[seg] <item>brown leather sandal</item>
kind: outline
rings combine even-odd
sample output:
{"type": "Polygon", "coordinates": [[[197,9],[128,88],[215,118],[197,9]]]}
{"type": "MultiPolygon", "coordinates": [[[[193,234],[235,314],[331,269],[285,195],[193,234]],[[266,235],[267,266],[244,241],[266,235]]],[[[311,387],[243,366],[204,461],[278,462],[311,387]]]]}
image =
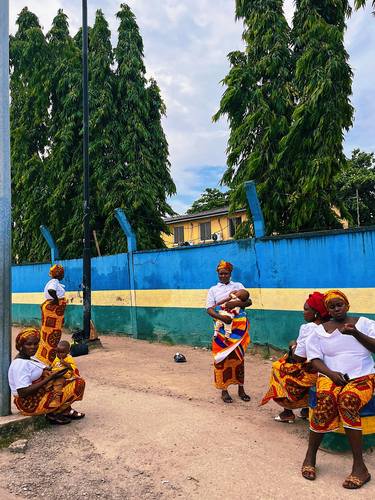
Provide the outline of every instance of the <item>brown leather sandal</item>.
{"type": "Polygon", "coordinates": [[[358,477],[351,474],[345,480],[342,486],[347,489],[358,489],[371,480],[371,474],[368,474],[367,478],[363,480],[358,477]]]}
{"type": "Polygon", "coordinates": [[[316,478],[316,468],[315,466],[307,465],[303,465],[301,469],[302,476],[306,479],[309,480],[315,480],[316,478]]]}

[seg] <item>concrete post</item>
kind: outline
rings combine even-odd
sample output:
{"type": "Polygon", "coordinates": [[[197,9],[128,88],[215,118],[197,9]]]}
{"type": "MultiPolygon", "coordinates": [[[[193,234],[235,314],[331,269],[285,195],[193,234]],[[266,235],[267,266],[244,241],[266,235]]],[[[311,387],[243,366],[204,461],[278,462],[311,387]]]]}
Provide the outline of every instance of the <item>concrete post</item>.
{"type": "Polygon", "coordinates": [[[51,254],[51,263],[54,264],[59,258],[59,253],[58,248],[53,237],[51,233],[47,227],[41,224],[40,229],[40,230],[43,236],[50,248],[51,254]]]}
{"type": "Polygon", "coordinates": [[[121,228],[125,234],[127,239],[128,254],[129,270],[130,292],[131,321],[132,329],[132,333],[135,338],[138,336],[138,329],[136,307],[135,277],[134,268],[134,253],[137,249],[136,236],[123,210],[118,207],[115,211],[115,215],[119,223],[121,228]]]}
{"type": "Polygon", "coordinates": [[[10,129],[9,106],[9,0],[0,0],[0,379],[0,414],[4,416],[10,414],[10,393],[7,375],[11,353],[11,185],[10,162],[10,129]]]}
{"type": "Polygon", "coordinates": [[[266,235],[264,219],[260,203],[257,195],[255,181],[248,181],[244,183],[245,185],[246,196],[250,209],[253,219],[254,229],[254,233],[256,238],[260,238],[266,235]]]}

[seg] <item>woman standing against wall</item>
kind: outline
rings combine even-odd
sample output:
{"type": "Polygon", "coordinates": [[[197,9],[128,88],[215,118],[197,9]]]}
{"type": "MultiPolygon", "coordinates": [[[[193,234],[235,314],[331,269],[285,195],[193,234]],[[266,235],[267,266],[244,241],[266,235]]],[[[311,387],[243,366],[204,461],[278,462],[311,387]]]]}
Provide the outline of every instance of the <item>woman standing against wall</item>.
{"type": "Polygon", "coordinates": [[[250,401],[250,397],[245,393],[244,386],[244,357],[246,349],[250,341],[249,332],[249,322],[243,309],[253,304],[250,298],[245,301],[228,301],[225,306],[230,309],[239,305],[241,309],[232,319],[221,315],[214,307],[230,296],[230,294],[236,291],[245,289],[242,283],[231,281],[231,276],[233,269],[233,264],[222,260],[217,267],[217,271],[219,280],[218,284],[210,288],[208,293],[206,305],[208,314],[216,321],[231,325],[231,332],[228,337],[223,327],[215,329],[212,347],[214,358],[214,376],[216,388],[222,391],[221,396],[225,403],[232,403],[233,401],[228,391],[229,385],[238,385],[238,395],[244,401],[250,401]]]}
{"type": "Polygon", "coordinates": [[[64,277],[64,267],[58,264],[54,264],[50,269],[49,275],[51,278],[44,287],[44,296],[46,300],[41,304],[42,316],[41,336],[39,346],[36,357],[48,366],[54,361],[56,354],[56,349],[57,345],[61,339],[62,329],[64,321],[64,314],[66,306],[65,293],[65,286],[60,282],[64,277]]]}

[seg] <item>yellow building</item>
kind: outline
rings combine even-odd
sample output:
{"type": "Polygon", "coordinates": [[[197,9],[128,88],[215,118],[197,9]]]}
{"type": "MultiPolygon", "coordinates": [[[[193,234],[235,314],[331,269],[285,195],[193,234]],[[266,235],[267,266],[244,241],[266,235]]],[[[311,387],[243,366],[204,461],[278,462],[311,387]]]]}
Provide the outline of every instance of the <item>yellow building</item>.
{"type": "Polygon", "coordinates": [[[214,241],[221,241],[233,239],[235,233],[236,227],[247,219],[246,209],[237,210],[229,215],[228,207],[224,207],[193,214],[179,215],[164,219],[165,223],[171,228],[171,235],[162,234],[163,240],[168,248],[189,244],[193,245],[205,243],[211,243],[214,241]]]}

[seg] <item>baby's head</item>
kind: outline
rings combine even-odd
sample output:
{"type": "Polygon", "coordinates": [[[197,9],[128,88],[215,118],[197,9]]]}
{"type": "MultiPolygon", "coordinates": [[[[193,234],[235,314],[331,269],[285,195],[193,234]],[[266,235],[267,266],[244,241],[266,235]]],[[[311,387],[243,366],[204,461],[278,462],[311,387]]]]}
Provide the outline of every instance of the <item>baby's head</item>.
{"type": "Polygon", "coordinates": [[[65,357],[69,354],[70,350],[70,343],[67,341],[63,340],[59,342],[56,348],[56,356],[60,359],[65,359],[65,357]]]}
{"type": "Polygon", "coordinates": [[[245,302],[249,299],[249,293],[247,290],[243,289],[233,292],[233,296],[234,294],[240,301],[245,302]]]}

